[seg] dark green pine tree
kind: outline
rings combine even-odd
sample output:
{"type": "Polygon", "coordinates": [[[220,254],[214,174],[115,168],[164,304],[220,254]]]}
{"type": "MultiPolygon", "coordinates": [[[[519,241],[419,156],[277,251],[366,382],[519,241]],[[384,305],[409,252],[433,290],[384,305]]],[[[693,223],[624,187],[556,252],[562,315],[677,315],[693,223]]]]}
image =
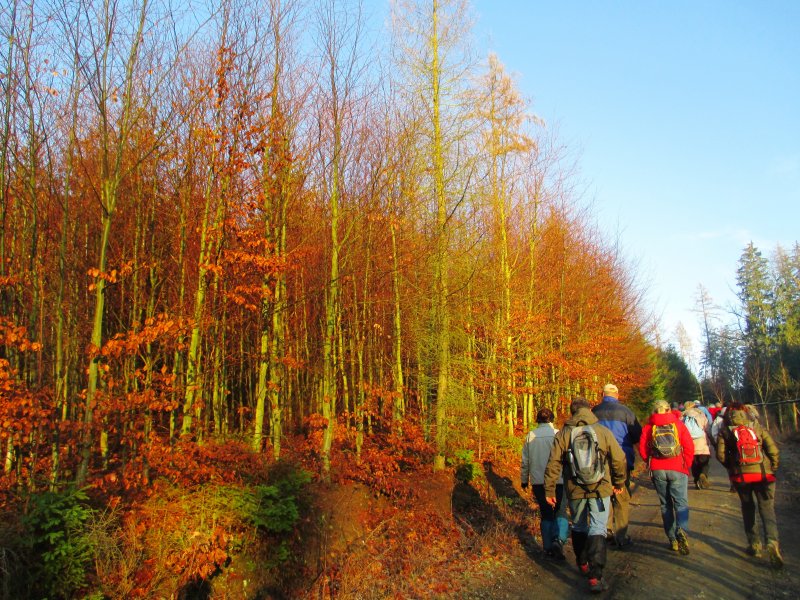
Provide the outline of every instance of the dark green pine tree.
{"type": "Polygon", "coordinates": [[[665,399],[671,404],[675,403],[682,404],[688,401],[698,401],[700,390],[696,376],[692,372],[683,357],[673,346],[669,345],[664,349],[659,350],[659,360],[658,365],[664,380],[664,390],[665,399]]]}
{"type": "MultiPolygon", "coordinates": [[[[800,396],[800,244],[795,243],[791,253],[787,253],[782,247],[777,248],[774,261],[775,273],[774,302],[775,326],[775,334],[778,352],[775,394],[782,399],[793,399],[800,396]]],[[[787,410],[794,416],[796,412],[787,410]]]]}
{"type": "Polygon", "coordinates": [[[769,262],[751,242],[747,245],[740,258],[737,273],[738,298],[741,304],[741,317],[744,348],[744,399],[756,402],[769,402],[771,395],[771,386],[773,379],[775,341],[774,336],[774,302],[773,285],[769,262]]]}

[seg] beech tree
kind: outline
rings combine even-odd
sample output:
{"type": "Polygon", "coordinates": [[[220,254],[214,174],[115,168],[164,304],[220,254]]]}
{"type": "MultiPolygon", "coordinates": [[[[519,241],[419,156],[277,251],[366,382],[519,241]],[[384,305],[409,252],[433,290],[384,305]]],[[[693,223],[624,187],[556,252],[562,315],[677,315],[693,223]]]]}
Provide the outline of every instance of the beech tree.
{"type": "Polygon", "coordinates": [[[93,438],[92,425],[100,379],[100,350],[103,344],[106,291],[107,285],[116,281],[117,270],[108,271],[108,254],[113,220],[117,207],[119,186],[130,168],[125,162],[126,152],[131,141],[131,132],[142,115],[142,102],[148,97],[136,89],[136,75],[146,39],[153,39],[145,35],[150,6],[148,0],[127,5],[117,2],[105,3],[101,6],[83,5],[76,15],[75,27],[90,32],[85,38],[89,47],[78,49],[84,58],[79,63],[83,71],[83,78],[89,89],[97,116],[99,152],[99,173],[94,191],[100,210],[101,237],[98,245],[96,267],[89,273],[93,280],[94,304],[90,343],[87,388],[84,410],[85,431],[81,449],[81,463],[75,479],[80,483],[84,482],[88,472],[93,438]]]}

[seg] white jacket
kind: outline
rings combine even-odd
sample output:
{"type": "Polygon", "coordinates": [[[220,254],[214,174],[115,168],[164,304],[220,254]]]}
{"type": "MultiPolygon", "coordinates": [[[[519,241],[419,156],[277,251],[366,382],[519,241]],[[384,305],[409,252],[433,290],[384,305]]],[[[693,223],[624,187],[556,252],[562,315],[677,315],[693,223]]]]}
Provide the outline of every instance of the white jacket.
{"type": "MultiPolygon", "coordinates": [[[[555,435],[558,430],[550,423],[540,423],[536,428],[531,430],[527,435],[522,448],[521,473],[521,483],[525,484],[529,482],[533,485],[543,485],[545,468],[548,462],[555,435]]],[[[559,477],[557,484],[563,484],[563,478],[559,477]]]]}

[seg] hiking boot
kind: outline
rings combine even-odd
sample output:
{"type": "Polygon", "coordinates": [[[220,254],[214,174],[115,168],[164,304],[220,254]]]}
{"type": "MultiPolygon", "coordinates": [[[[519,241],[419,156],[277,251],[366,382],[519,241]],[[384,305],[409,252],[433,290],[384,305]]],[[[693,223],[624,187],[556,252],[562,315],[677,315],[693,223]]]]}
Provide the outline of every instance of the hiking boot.
{"type": "Polygon", "coordinates": [[[579,570],[582,575],[588,575],[589,571],[589,564],[587,563],[580,563],[577,565],[579,570]]]}
{"type": "Polygon", "coordinates": [[[690,554],[688,539],[684,531],[679,529],[676,534],[679,554],[686,555],[690,554]]]}
{"type": "Polygon", "coordinates": [[[677,540],[673,539],[674,540],[670,540],[669,545],[670,550],[676,552],[680,551],[679,550],[679,545],[677,540]]]}
{"type": "Polygon", "coordinates": [[[710,483],[706,474],[705,475],[704,473],[699,476],[698,480],[697,485],[699,489],[709,489],[710,487],[710,483]]]}
{"type": "Polygon", "coordinates": [[[629,536],[625,538],[620,540],[616,540],[616,545],[617,549],[625,549],[630,548],[633,544],[633,540],[629,536]]]}
{"type": "Polygon", "coordinates": [[[762,556],[762,548],[760,543],[754,543],[749,545],[746,549],[747,554],[753,557],[758,558],[762,556]]]}
{"type": "Polygon", "coordinates": [[[779,547],[778,543],[774,541],[770,541],[767,546],[771,563],[773,567],[778,568],[783,568],[784,563],[779,547]]]}
{"type": "Polygon", "coordinates": [[[559,540],[553,541],[553,545],[550,551],[550,557],[557,561],[561,561],[566,559],[564,554],[562,542],[559,540]]]}
{"type": "Polygon", "coordinates": [[[600,593],[607,590],[608,587],[604,579],[602,577],[598,578],[589,578],[589,588],[592,593],[600,593]]]}

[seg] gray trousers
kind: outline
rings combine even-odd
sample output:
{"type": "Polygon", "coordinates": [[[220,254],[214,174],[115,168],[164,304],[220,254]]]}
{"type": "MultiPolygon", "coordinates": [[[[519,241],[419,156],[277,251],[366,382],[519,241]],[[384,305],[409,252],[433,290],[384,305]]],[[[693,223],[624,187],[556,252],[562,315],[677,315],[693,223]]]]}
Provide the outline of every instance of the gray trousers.
{"type": "Polygon", "coordinates": [[[761,534],[756,528],[756,510],[758,510],[767,543],[772,542],[778,542],[778,530],[774,504],[775,492],[775,482],[762,481],[755,483],[734,483],[734,487],[739,495],[745,531],[749,544],[761,543],[761,534]]]}

